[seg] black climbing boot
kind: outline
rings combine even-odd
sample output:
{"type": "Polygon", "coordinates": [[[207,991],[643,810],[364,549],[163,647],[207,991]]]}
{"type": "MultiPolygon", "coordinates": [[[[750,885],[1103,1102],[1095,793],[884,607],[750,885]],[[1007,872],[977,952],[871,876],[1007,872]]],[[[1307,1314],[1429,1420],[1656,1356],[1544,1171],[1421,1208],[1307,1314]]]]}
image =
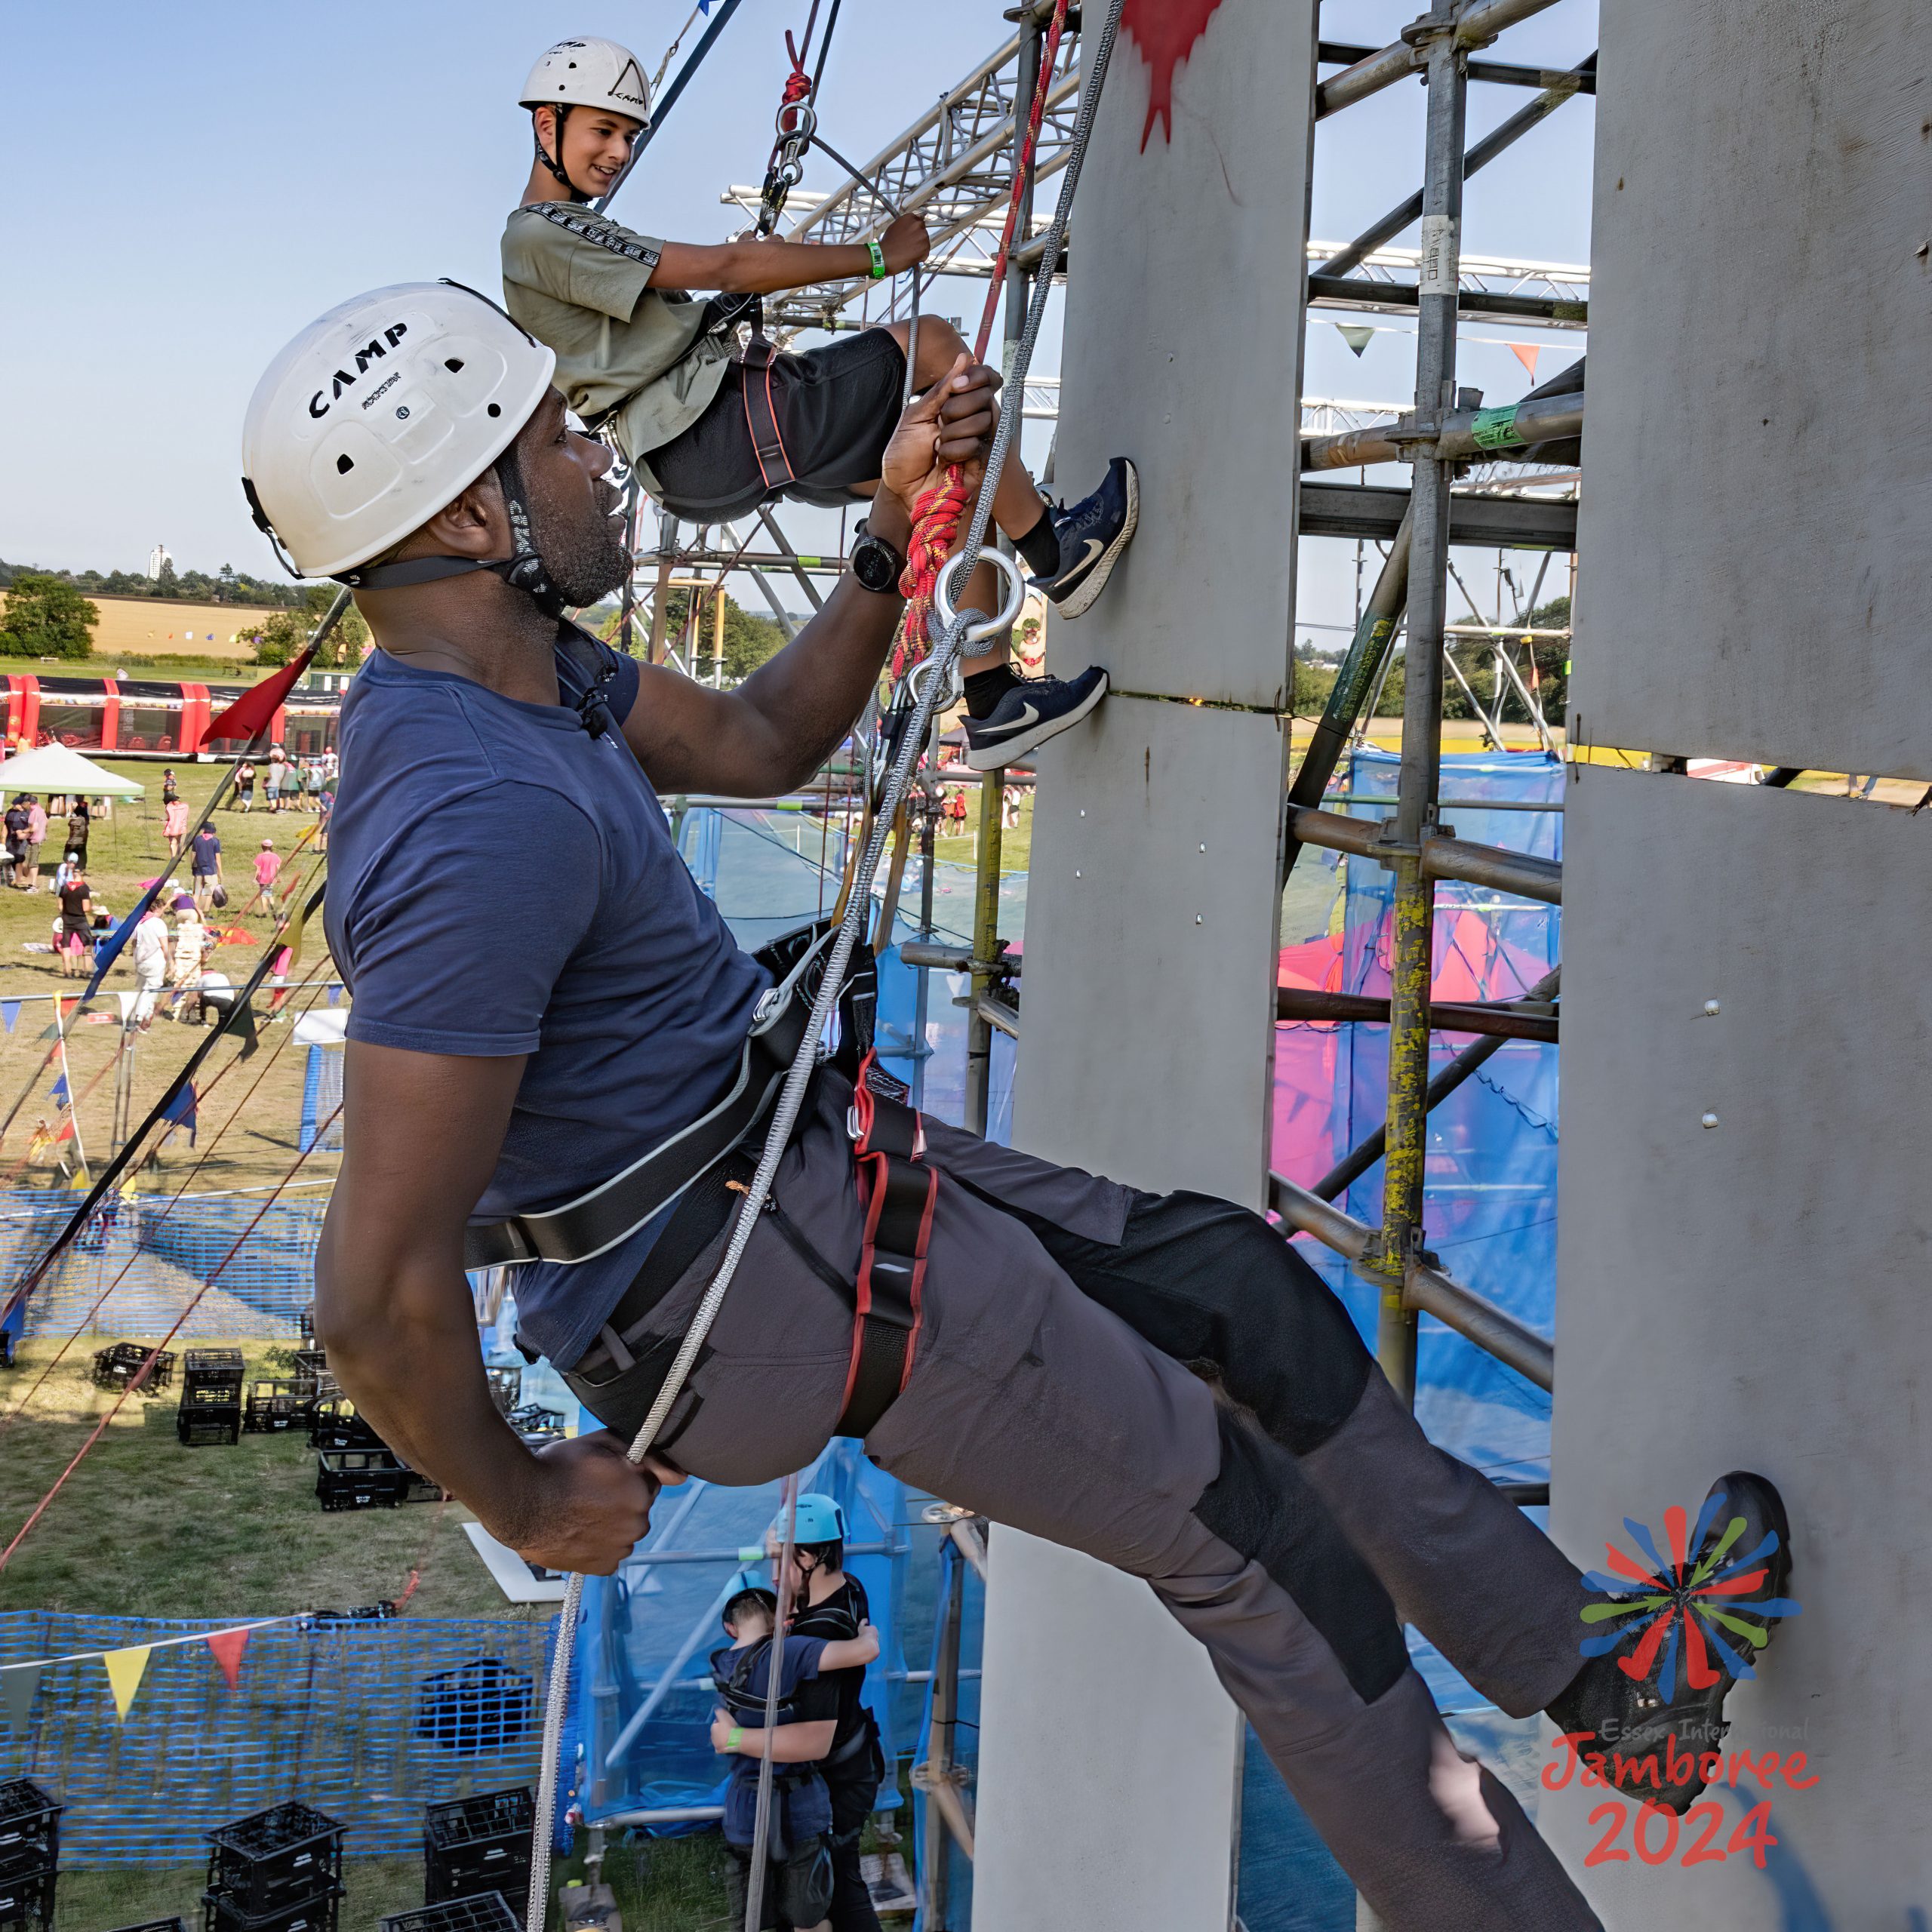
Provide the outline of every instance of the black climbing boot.
{"type": "Polygon", "coordinates": [[[1601,1752],[1604,1780],[1632,1798],[1682,1814],[1708,1784],[1705,1754],[1718,1752],[1730,1724],[1723,1717],[1724,1700],[1737,1680],[1751,1676],[1776,1620],[1798,1611],[1786,1597],[1792,1570],[1788,1519],[1779,1492],[1767,1478],[1746,1471],[1722,1476],[1706,1497],[1687,1561],[1657,1565],[1657,1589],[1606,1589],[1586,1616],[1606,1642],[1618,1631],[1624,1641],[1592,1659],[1547,1711],[1561,1732],[1595,1738],[1575,1747],[1586,1758],[1601,1752]]]}

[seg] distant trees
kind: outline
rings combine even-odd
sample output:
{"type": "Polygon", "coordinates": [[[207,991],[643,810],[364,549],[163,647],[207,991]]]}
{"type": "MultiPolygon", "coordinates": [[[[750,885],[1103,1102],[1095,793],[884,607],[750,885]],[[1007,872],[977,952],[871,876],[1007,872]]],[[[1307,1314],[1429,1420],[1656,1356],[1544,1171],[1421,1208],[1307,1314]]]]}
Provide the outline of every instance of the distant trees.
{"type": "MultiPolygon", "coordinates": [[[[337,591],[329,585],[295,586],[303,595],[299,608],[278,611],[242,636],[253,638],[254,663],[266,666],[282,665],[300,653],[334,601],[337,591]]],[[[366,623],[352,603],[317,653],[312,668],[333,669],[359,665],[369,634],[366,623]]]]}
{"type": "Polygon", "coordinates": [[[12,576],[0,614],[0,654],[15,657],[85,659],[92,654],[92,634],[99,617],[98,608],[72,585],[51,574],[20,572],[12,576]]]}
{"type": "Polygon", "coordinates": [[[20,574],[50,577],[83,593],[269,608],[300,606],[309,586],[300,583],[261,580],[236,572],[227,564],[214,576],[198,571],[177,571],[171,560],[165,563],[158,580],[133,571],[52,571],[0,560],[0,588],[8,587],[20,574]]]}

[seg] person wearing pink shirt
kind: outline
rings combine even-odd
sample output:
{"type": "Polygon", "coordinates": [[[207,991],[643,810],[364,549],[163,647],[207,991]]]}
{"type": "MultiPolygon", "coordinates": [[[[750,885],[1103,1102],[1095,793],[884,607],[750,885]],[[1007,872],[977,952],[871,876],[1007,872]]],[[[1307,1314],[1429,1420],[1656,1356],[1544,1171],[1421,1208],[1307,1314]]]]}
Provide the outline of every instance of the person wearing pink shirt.
{"type": "Polygon", "coordinates": [[[48,822],[47,813],[36,797],[29,798],[29,817],[26,833],[26,875],[24,884],[30,891],[37,882],[38,854],[46,835],[48,822]]]}
{"type": "Polygon", "coordinates": [[[281,863],[271,838],[264,838],[254,861],[254,870],[259,891],[269,917],[274,918],[277,913],[275,887],[281,863]]]}
{"type": "Polygon", "coordinates": [[[179,859],[186,836],[188,821],[188,808],[186,802],[177,797],[166,801],[164,804],[164,833],[167,841],[171,859],[179,859]]]}

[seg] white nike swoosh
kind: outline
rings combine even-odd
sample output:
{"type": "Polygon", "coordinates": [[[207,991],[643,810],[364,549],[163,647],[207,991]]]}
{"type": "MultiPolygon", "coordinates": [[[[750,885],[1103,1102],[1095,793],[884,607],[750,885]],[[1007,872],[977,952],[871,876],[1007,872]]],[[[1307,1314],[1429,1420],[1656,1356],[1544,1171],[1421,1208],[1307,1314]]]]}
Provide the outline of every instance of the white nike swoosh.
{"type": "Polygon", "coordinates": [[[1011,722],[988,728],[1000,734],[1022,730],[1039,721],[1040,715],[1029,702],[1023,708],[1023,715],[1011,722]]]}
{"type": "Polygon", "coordinates": [[[1083,574],[1092,567],[1105,549],[1106,546],[1103,540],[1088,539],[1084,546],[1086,554],[1068,571],[1062,574],[1060,581],[1063,583],[1069,582],[1083,574]]]}

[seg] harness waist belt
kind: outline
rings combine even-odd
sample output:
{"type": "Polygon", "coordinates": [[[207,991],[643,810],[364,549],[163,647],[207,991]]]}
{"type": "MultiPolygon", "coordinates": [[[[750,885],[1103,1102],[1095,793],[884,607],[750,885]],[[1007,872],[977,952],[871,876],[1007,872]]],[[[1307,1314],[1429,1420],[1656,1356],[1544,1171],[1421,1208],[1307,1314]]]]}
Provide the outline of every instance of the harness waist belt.
{"type": "Polygon", "coordinates": [[[763,996],[742,1051],[737,1076],[723,1097],[701,1118],[587,1194],[555,1209],[471,1223],[465,1231],[464,1263],[466,1270],[542,1260],[568,1264],[595,1258],[635,1232],[746,1138],[773,1106],[804,1035],[820,974],[834,933],[814,927],[774,944],[786,951],[774,961],[768,949],[758,956],[786,971],[763,996]]]}

